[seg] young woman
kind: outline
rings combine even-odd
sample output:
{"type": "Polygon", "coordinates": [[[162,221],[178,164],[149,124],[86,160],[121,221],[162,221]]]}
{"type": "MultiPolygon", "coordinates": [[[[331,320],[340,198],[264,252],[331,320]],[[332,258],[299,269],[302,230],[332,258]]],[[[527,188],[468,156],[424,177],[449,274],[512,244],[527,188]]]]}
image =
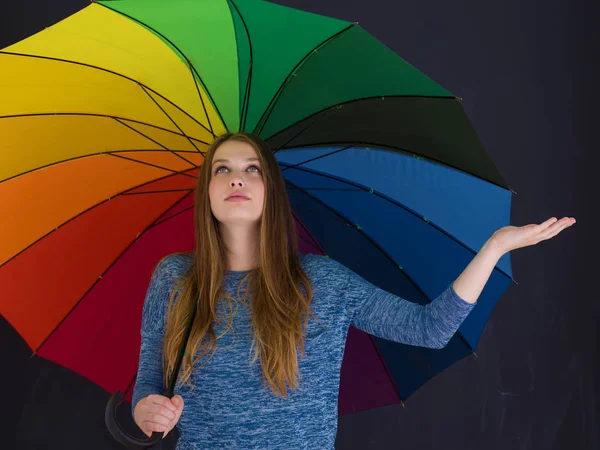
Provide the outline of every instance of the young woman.
{"type": "MultiPolygon", "coordinates": [[[[438,349],[444,347],[474,306],[484,283],[462,280],[462,292],[469,292],[470,302],[457,294],[452,284],[427,306],[418,305],[378,288],[330,257],[298,253],[294,222],[282,175],[273,153],[261,139],[245,132],[219,136],[208,149],[195,192],[195,220],[196,246],[193,253],[168,255],[156,265],[143,307],[139,368],[133,396],[134,421],[149,436],[155,431],[168,433],[176,424],[180,433],[176,449],[250,448],[265,449],[333,448],[337,429],[337,409],[340,369],[349,325],[379,337],[401,343],[438,349]],[[195,304],[197,311],[172,400],[160,395],[170,383],[172,371],[195,304]]],[[[500,256],[481,253],[462,275],[486,279],[500,256]]]]}

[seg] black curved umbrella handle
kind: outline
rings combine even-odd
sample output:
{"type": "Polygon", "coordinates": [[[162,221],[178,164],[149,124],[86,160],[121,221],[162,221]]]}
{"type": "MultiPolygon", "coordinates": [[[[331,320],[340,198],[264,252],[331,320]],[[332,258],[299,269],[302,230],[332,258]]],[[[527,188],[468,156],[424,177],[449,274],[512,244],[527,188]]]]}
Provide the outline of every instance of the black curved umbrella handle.
{"type": "Polygon", "coordinates": [[[162,438],[163,433],[159,432],[153,432],[150,438],[143,439],[139,439],[127,433],[116,419],[116,411],[119,405],[123,402],[124,396],[122,392],[116,391],[111,397],[105,409],[105,423],[113,438],[123,445],[131,449],[139,449],[150,448],[157,444],[162,438]]]}

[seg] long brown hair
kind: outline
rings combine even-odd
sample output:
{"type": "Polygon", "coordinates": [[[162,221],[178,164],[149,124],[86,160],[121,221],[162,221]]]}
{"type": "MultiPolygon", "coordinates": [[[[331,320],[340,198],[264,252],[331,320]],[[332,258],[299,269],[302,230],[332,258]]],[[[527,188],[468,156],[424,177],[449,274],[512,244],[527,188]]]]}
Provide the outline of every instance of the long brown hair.
{"type": "MultiPolygon", "coordinates": [[[[248,281],[245,296],[251,295],[252,301],[251,308],[254,355],[253,362],[260,358],[264,387],[268,381],[274,394],[280,397],[287,397],[286,381],[291,390],[295,390],[301,377],[298,368],[298,346],[304,356],[304,335],[310,314],[314,316],[310,308],[313,292],[310,281],[300,264],[297,254],[297,236],[291,208],[279,166],[268,145],[260,137],[244,132],[219,135],[208,147],[195,190],[195,250],[190,268],[180,279],[170,296],[163,347],[163,369],[166,387],[170,384],[177,356],[196,303],[197,310],[177,381],[179,386],[185,382],[193,388],[190,377],[197,362],[210,352],[210,360],[217,349],[217,339],[212,323],[221,323],[215,312],[220,297],[226,300],[231,312],[233,300],[222,286],[225,267],[225,248],[219,232],[218,223],[211,210],[208,191],[214,154],[218,147],[227,140],[245,141],[254,148],[260,161],[265,191],[263,209],[258,232],[258,267],[252,270],[241,280],[237,293],[244,282],[248,281]]],[[[233,312],[229,317],[226,333],[232,328],[233,312]]]]}

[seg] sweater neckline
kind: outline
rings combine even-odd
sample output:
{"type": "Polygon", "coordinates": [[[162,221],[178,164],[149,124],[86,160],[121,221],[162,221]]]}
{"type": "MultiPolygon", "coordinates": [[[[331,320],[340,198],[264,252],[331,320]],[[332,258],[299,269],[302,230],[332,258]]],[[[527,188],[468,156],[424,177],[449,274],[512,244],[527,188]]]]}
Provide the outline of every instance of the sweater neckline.
{"type": "Polygon", "coordinates": [[[251,270],[241,271],[236,271],[226,270],[224,273],[224,278],[243,278],[243,277],[251,272],[251,270]]]}

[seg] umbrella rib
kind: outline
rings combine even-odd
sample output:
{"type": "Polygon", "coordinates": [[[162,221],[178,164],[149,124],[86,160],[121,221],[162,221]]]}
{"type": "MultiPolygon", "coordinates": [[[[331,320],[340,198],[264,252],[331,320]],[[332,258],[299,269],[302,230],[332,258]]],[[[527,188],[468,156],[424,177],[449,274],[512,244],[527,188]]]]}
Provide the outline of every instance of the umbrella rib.
{"type": "MultiPolygon", "coordinates": [[[[331,175],[311,169],[297,167],[296,170],[298,170],[326,178],[349,185],[354,186],[362,191],[379,197],[397,207],[402,208],[402,209],[418,218],[423,219],[421,215],[399,202],[375,190],[343,178],[331,175]]],[[[427,220],[428,224],[454,241],[465,249],[476,255],[475,251],[464,243],[448,233],[443,229],[431,221],[427,220]]],[[[513,278],[500,268],[496,266],[494,269],[513,281],[513,278]]],[[[303,191],[307,190],[299,187],[290,182],[295,187],[303,191]]],[[[337,189],[321,188],[321,190],[339,190],[337,189]]],[[[351,222],[349,226],[354,226],[351,222]]]]}
{"type": "MultiPolygon", "coordinates": [[[[362,142],[360,146],[356,143],[317,157],[309,159],[293,165],[286,165],[286,167],[281,169],[282,172],[289,169],[298,167],[305,164],[337,153],[352,148],[356,148],[359,150],[365,149],[370,151],[370,147],[362,147],[366,144],[362,142]]],[[[453,169],[469,175],[486,182],[497,186],[503,189],[507,189],[503,186],[499,186],[494,183],[484,180],[477,176],[432,158],[427,158],[428,162],[433,162],[441,165],[444,167],[450,167],[453,169]]],[[[288,148],[290,149],[281,148],[273,152],[274,154],[281,150],[295,150],[305,148],[321,147],[325,145],[332,145],[330,144],[311,144],[302,146],[288,148]]],[[[390,147],[390,149],[399,151],[407,155],[416,157],[418,156],[405,149],[394,147],[390,147]]],[[[374,147],[379,147],[383,149],[387,149],[386,146],[375,144],[376,145],[368,144],[374,147]]],[[[340,145],[340,143],[333,143],[333,145],[340,145]]],[[[426,158],[419,155],[419,158],[424,159],[426,158]]],[[[511,188],[511,193],[515,193],[511,188]]]]}
{"type": "Polygon", "coordinates": [[[354,145],[350,145],[339,149],[335,150],[331,152],[309,159],[293,165],[286,165],[286,167],[281,169],[282,172],[289,169],[299,167],[297,166],[303,165],[316,160],[344,151],[348,149],[353,148],[356,146],[354,145]]]}
{"type": "Polygon", "coordinates": [[[141,88],[155,104],[167,117],[177,128],[181,133],[192,145],[196,150],[204,156],[204,153],[198,149],[198,148],[190,138],[182,129],[176,122],[158,103],[150,94],[146,89],[141,83],[138,83],[141,88]]]}
{"type": "Polygon", "coordinates": [[[310,50],[296,65],[291,71],[282,83],[277,91],[265,109],[256,126],[253,133],[259,135],[263,130],[283,91],[287,85],[295,75],[297,69],[308,60],[311,56],[315,54],[317,50],[328,44],[331,41],[357,25],[356,23],[352,23],[347,27],[327,38],[310,50]]]}
{"type": "Polygon", "coordinates": [[[516,194],[512,188],[501,185],[472,173],[440,160],[419,154],[403,148],[375,142],[365,142],[355,141],[351,142],[335,141],[330,142],[323,142],[307,144],[286,148],[280,148],[276,150],[276,152],[288,150],[294,150],[306,148],[310,148],[341,145],[349,145],[361,150],[369,150],[371,147],[386,150],[390,150],[396,152],[400,152],[406,155],[438,164],[445,168],[450,168],[459,172],[466,174],[484,182],[495,186],[504,190],[509,190],[514,194],[516,194]]]}
{"type": "Polygon", "coordinates": [[[247,114],[249,106],[249,102],[251,87],[253,68],[253,53],[251,37],[244,18],[238,8],[235,4],[233,0],[228,0],[233,6],[237,12],[241,20],[247,35],[249,47],[249,53],[250,61],[248,71],[248,76],[246,84],[246,92],[245,90],[242,106],[242,117],[240,125],[240,130],[244,130],[246,122],[247,114]]]}
{"type": "MultiPolygon", "coordinates": [[[[172,169],[151,163],[130,158],[111,152],[108,152],[105,154],[115,157],[119,158],[136,163],[152,167],[171,172],[175,174],[180,173],[176,170],[172,169]]],[[[198,178],[193,175],[185,173],[180,174],[192,178],[198,178]]],[[[186,170],[191,170],[190,168],[186,170]]],[[[196,166],[192,167],[195,168],[196,166]]]]}
{"type": "MultiPolygon", "coordinates": [[[[15,178],[29,174],[37,171],[43,169],[59,164],[79,159],[81,159],[93,156],[97,156],[110,153],[113,157],[117,153],[140,152],[138,151],[151,152],[161,152],[164,150],[146,149],[130,149],[126,150],[118,150],[107,152],[102,151],[100,152],[86,154],[52,162],[42,166],[39,166],[33,169],[28,170],[12,176],[3,180],[0,180],[0,184],[11,180],[15,178]]],[[[185,150],[180,150],[183,152],[188,152],[185,150]]],[[[193,170],[191,169],[186,169],[186,171],[193,170]]]]}
{"type": "MultiPolygon", "coordinates": [[[[195,67],[179,47],[156,29],[134,17],[119,11],[114,10],[105,5],[99,4],[113,12],[120,14],[141,25],[147,29],[152,31],[155,35],[160,36],[160,38],[169,43],[183,58],[188,64],[193,76],[195,73],[203,87],[213,106],[215,111],[221,120],[223,124],[226,124],[213,98],[195,67]]],[[[203,100],[199,90],[198,93],[209,124],[210,130],[207,129],[214,137],[215,135],[203,100]]],[[[197,83],[196,85],[198,91],[197,83]]],[[[194,78],[196,83],[195,76],[194,78]]]]}
{"type": "MultiPolygon", "coordinates": [[[[427,159],[428,161],[437,163],[445,167],[449,167],[501,188],[509,190],[514,194],[517,194],[513,189],[508,186],[501,185],[490,180],[484,179],[479,176],[435,158],[418,154],[412,151],[395,146],[373,142],[365,142],[353,141],[354,145],[360,145],[378,147],[386,149],[397,150],[416,157],[417,155],[422,159],[427,159]]],[[[318,116],[340,108],[345,104],[349,104],[354,102],[379,98],[379,96],[368,97],[352,100],[328,107],[314,113],[300,120],[269,137],[264,139],[265,141],[273,139],[282,133],[303,121],[311,118],[315,118],[284,144],[273,151],[274,154],[282,150],[285,150],[290,143],[304,132],[318,120],[318,116]]],[[[323,142],[307,144],[289,147],[293,149],[322,146],[327,145],[341,145],[352,144],[352,142],[333,141],[331,142],[323,142]]],[[[441,100],[452,99],[456,99],[455,97],[421,96],[389,95],[388,98],[431,98],[441,100]]]]}
{"type": "MultiPolygon", "coordinates": [[[[195,76],[194,75],[194,70],[192,66],[190,61],[186,57],[186,62],[194,83],[195,88],[202,105],[205,116],[208,122],[209,127],[209,131],[214,138],[216,137],[207,109],[195,76]]],[[[215,105],[215,109],[220,118],[220,114],[215,105]]],[[[207,95],[211,96],[207,90],[207,95]]]]}
{"type": "Polygon", "coordinates": [[[309,115],[304,117],[269,136],[264,138],[264,140],[270,140],[285,132],[289,129],[297,125],[301,122],[327,112],[341,108],[346,105],[356,102],[368,100],[390,98],[427,98],[441,100],[457,100],[457,97],[432,96],[428,95],[405,95],[393,94],[387,95],[377,95],[349,100],[327,106],[309,115]]]}
{"type": "MultiPolygon", "coordinates": [[[[194,208],[194,205],[187,207],[180,211],[162,220],[160,220],[162,216],[163,218],[168,212],[168,211],[158,218],[156,222],[151,225],[148,229],[150,229],[162,224],[170,220],[179,215],[184,213],[189,210],[194,208]]],[[[188,192],[188,195],[192,193],[188,192]]]]}
{"type": "MultiPolygon", "coordinates": [[[[171,130],[152,124],[134,119],[104,114],[92,113],[59,112],[42,112],[40,113],[35,113],[17,114],[0,116],[0,119],[4,119],[21,118],[39,116],[80,116],[93,117],[118,119],[143,125],[176,135],[177,136],[186,137],[171,130]]],[[[192,136],[191,139],[203,144],[208,145],[209,143],[192,136]]],[[[157,143],[157,144],[166,149],[163,145],[157,143]]]]}
{"type": "MultiPolygon", "coordinates": [[[[391,372],[387,363],[381,352],[376,340],[375,336],[370,334],[366,333],[368,337],[381,363],[385,370],[390,382],[394,389],[403,408],[405,407],[402,395],[393,375],[391,372]]],[[[361,330],[358,330],[363,333],[365,333],[361,330]]],[[[469,348],[471,347],[467,345],[469,348]]]]}
{"type": "Polygon", "coordinates": [[[150,191],[134,192],[119,194],[123,196],[130,195],[151,194],[159,193],[176,192],[189,192],[193,191],[193,188],[185,189],[172,189],[158,190],[150,191]]]}
{"type": "MultiPolygon", "coordinates": [[[[295,207],[292,209],[299,211],[303,211],[310,214],[317,216],[329,221],[333,222],[338,223],[345,226],[351,226],[350,224],[344,221],[333,218],[319,213],[313,210],[308,209],[299,207],[295,207]]],[[[292,186],[291,189],[299,189],[294,186],[292,186]]],[[[287,184],[287,179],[286,182],[287,184]]]]}
{"type": "Polygon", "coordinates": [[[82,211],[71,218],[60,224],[24,248],[4,262],[0,264],[0,271],[2,267],[10,262],[15,258],[29,249],[48,236],[75,219],[108,201],[112,198],[127,194],[134,190],[141,188],[144,186],[173,177],[177,175],[182,175],[190,169],[186,169],[185,171],[182,171],[162,177],[146,181],[138,185],[132,187],[107,199],[97,203],[82,211]]]}
{"type": "MultiPolygon", "coordinates": [[[[313,119],[313,120],[306,124],[307,125],[289,139],[281,146],[272,153],[276,153],[281,150],[286,148],[290,143],[291,142],[297,138],[312,126],[321,116],[315,115],[313,119]]],[[[326,114],[330,111],[334,111],[336,109],[334,108],[329,108],[322,114],[326,114]]]]}
{"type": "MultiPolygon", "coordinates": [[[[18,56],[30,58],[35,58],[56,61],[64,63],[84,66],[109,73],[126,79],[137,84],[143,85],[147,89],[162,98],[187,116],[205,130],[214,136],[214,133],[194,117],[167,98],[151,88],[134,79],[122,74],[109,69],[107,69],[93,65],[75,61],[52,57],[38,55],[34,55],[10,52],[0,50],[0,54],[4,54],[14,56],[18,56]]],[[[210,119],[209,124],[210,126],[210,119]]]]}
{"type": "Polygon", "coordinates": [[[311,241],[302,235],[298,234],[298,238],[309,245],[314,246],[315,244],[315,242],[311,241]]]}
{"type": "Polygon", "coordinates": [[[114,120],[147,139],[159,146],[170,152],[177,157],[183,160],[194,167],[196,167],[196,165],[182,156],[155,140],[139,130],[132,127],[121,120],[117,118],[113,118],[114,120]]]}
{"type": "MultiPolygon", "coordinates": [[[[56,326],[46,337],[42,343],[38,346],[38,350],[35,351],[32,356],[40,349],[41,349],[46,342],[61,325],[93,289],[102,278],[114,265],[140,238],[144,234],[151,228],[155,221],[164,215],[166,211],[163,211],[157,218],[132,241],[129,244],[113,261],[106,269],[94,282],[90,287],[73,306],[70,310],[61,320],[56,326]]],[[[176,206],[190,194],[186,194],[174,202],[167,210],[167,212],[176,206]]]]}
{"type": "Polygon", "coordinates": [[[356,188],[357,189],[347,188],[330,188],[316,187],[308,188],[306,187],[302,189],[309,191],[311,190],[315,191],[319,190],[326,191],[341,191],[360,192],[364,192],[364,189],[356,188]]]}
{"type": "MultiPolygon", "coordinates": [[[[428,303],[431,303],[431,300],[413,279],[402,269],[399,266],[389,254],[370,236],[363,230],[353,226],[351,221],[344,215],[329,205],[320,200],[293,183],[288,181],[292,185],[297,189],[304,192],[309,197],[323,206],[339,217],[358,232],[374,246],[400,273],[403,276],[418,290],[428,303]]],[[[470,350],[473,351],[473,349],[461,333],[458,330],[456,333],[459,337],[470,350]]]]}
{"type": "MultiPolygon", "coordinates": [[[[81,113],[63,113],[35,113],[14,115],[0,116],[0,119],[20,118],[36,116],[85,116],[107,118],[111,118],[138,133],[152,142],[166,150],[171,152],[176,156],[194,167],[198,167],[192,162],[188,160],[156,141],[121,121],[123,120],[144,125],[177,135],[178,136],[182,136],[172,131],[147,123],[131,119],[119,118],[115,116],[109,116],[101,114],[81,113]]],[[[0,183],[10,180],[14,178],[57,163],[56,162],[21,173],[2,180],[0,180],[0,183]]],[[[103,154],[107,152],[96,152],[98,153],[84,155],[63,160],[58,162],[63,162],[84,157],[103,154]]],[[[205,144],[209,144],[196,138],[192,138],[200,142],[205,144]]],[[[182,150],[180,152],[186,152],[188,151],[182,150]]]]}
{"type": "Polygon", "coordinates": [[[303,222],[297,215],[293,210],[292,212],[293,216],[295,217],[297,221],[305,232],[305,233],[309,235],[313,242],[309,242],[306,238],[303,238],[299,233],[298,236],[300,237],[310,244],[315,245],[315,243],[319,250],[322,254],[326,254],[325,250],[323,248],[320,244],[319,242],[305,225],[303,222]]]}

